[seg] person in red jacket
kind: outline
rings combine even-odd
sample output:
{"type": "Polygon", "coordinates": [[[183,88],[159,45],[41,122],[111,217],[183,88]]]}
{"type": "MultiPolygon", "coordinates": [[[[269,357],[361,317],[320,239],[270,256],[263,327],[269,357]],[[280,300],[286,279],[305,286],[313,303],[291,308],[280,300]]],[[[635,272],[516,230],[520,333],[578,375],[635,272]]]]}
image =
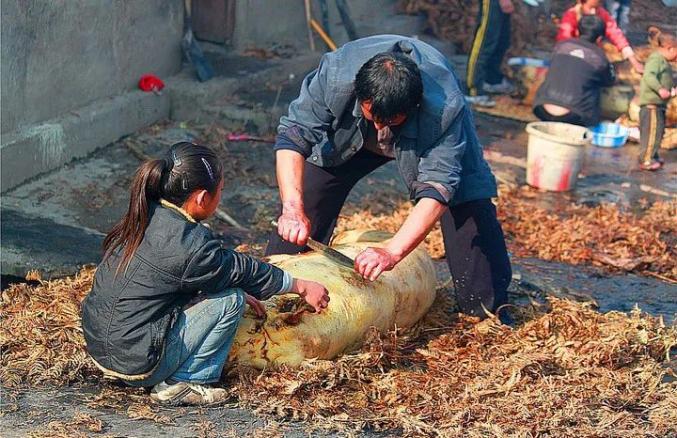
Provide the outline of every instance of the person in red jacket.
{"type": "Polygon", "coordinates": [[[624,58],[629,60],[635,70],[639,73],[643,73],[643,66],[637,59],[632,48],[624,34],[608,11],[600,6],[600,0],[578,0],[577,4],[566,11],[562,17],[556,39],[558,42],[579,36],[578,24],[580,19],[583,15],[596,15],[605,22],[606,29],[605,34],[606,38],[621,52],[624,58]]]}

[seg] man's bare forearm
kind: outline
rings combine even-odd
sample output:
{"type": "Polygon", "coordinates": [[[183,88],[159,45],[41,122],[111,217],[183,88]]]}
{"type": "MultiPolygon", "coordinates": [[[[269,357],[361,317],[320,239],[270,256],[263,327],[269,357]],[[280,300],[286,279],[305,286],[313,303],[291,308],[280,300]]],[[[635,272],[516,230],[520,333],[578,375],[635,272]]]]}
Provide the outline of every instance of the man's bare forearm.
{"type": "Polygon", "coordinates": [[[303,177],[305,161],[303,155],[295,151],[289,150],[278,150],[276,154],[277,164],[276,163],[277,177],[282,205],[282,211],[278,221],[278,233],[282,239],[299,246],[304,246],[310,233],[311,225],[305,214],[303,199],[303,177]]]}
{"type": "Polygon", "coordinates": [[[448,207],[436,200],[431,198],[422,198],[416,205],[398,231],[388,244],[385,249],[392,254],[397,263],[401,260],[418,246],[424,239],[448,207]]]}
{"type": "Polygon", "coordinates": [[[278,150],[276,153],[276,170],[277,178],[283,209],[298,209],[303,210],[303,198],[302,194],[303,180],[303,174],[305,162],[304,158],[300,153],[290,150],[278,150]]]}

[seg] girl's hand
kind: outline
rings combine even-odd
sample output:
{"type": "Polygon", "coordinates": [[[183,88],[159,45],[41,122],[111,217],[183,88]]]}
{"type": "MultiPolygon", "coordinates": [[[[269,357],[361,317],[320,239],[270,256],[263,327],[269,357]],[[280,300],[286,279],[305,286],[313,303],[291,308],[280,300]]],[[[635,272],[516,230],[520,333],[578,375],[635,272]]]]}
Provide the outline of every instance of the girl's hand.
{"type": "Polygon", "coordinates": [[[264,318],[266,315],[266,310],[264,305],[257,299],[249,294],[245,294],[246,296],[246,302],[252,309],[258,318],[264,318]]]}
{"type": "Polygon", "coordinates": [[[658,90],[658,93],[661,98],[665,100],[669,99],[671,96],[671,91],[665,88],[662,88],[658,90]]]}
{"type": "Polygon", "coordinates": [[[311,281],[299,279],[294,279],[293,287],[292,290],[300,295],[311,306],[319,313],[323,309],[327,307],[330,300],[328,293],[325,287],[318,283],[311,281]]]}

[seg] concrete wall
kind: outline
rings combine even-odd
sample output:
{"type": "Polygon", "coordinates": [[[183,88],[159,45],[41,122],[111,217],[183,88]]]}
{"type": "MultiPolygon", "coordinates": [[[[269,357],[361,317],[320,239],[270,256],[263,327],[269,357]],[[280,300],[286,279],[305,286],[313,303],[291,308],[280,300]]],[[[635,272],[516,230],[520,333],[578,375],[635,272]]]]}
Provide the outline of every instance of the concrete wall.
{"type": "Polygon", "coordinates": [[[3,107],[1,129],[3,133],[14,131],[19,127],[46,120],[104,97],[118,94],[134,88],[141,73],[152,72],[165,77],[179,70],[181,60],[180,45],[183,11],[181,0],[94,1],[90,0],[25,0],[2,2],[2,67],[2,95],[3,107]]]}
{"type": "MultiPolygon", "coordinates": [[[[154,73],[167,80],[181,69],[180,41],[183,31],[183,0],[1,0],[1,63],[0,190],[4,192],[40,174],[54,169],[171,114],[170,89],[161,97],[136,90],[138,78],[144,73],[154,73]]],[[[290,46],[300,53],[309,49],[304,0],[235,0],[235,20],[232,47],[237,53],[249,48],[273,48],[277,46],[290,46]]],[[[413,33],[419,27],[417,18],[392,15],[397,0],[348,0],[360,36],[378,33],[413,33]]],[[[332,38],[340,45],[348,40],[333,2],[329,1],[332,38]]],[[[320,22],[320,8],[317,0],[312,0],[313,16],[320,22]]],[[[324,43],[315,35],[318,53],[325,50],[324,43]]],[[[209,91],[209,83],[190,85],[209,91]]]]}
{"type": "MultiPolygon", "coordinates": [[[[6,157],[10,153],[15,155],[17,149],[8,146],[9,142],[30,138],[35,131],[44,131],[40,126],[62,124],[57,119],[79,114],[81,109],[89,107],[96,114],[95,104],[134,90],[141,74],[150,72],[166,78],[180,70],[181,64],[180,42],[183,23],[183,0],[2,0],[1,63],[1,94],[2,106],[0,131],[2,135],[2,191],[26,178],[21,175],[6,175],[14,172],[4,161],[17,161],[17,157],[6,157]]],[[[86,135],[92,144],[78,146],[77,154],[70,153],[71,145],[67,142],[61,146],[63,150],[58,161],[41,167],[41,171],[57,167],[67,160],[114,140],[109,134],[117,130],[117,137],[130,133],[121,131],[134,128],[134,123],[107,129],[108,135],[101,137],[86,135]]],[[[151,107],[147,98],[140,96],[129,101],[143,101],[142,107],[150,109],[153,114],[143,113],[139,120],[144,122],[165,115],[166,111],[151,107]]],[[[29,142],[36,150],[27,151],[27,157],[39,156],[41,147],[54,148],[51,139],[48,145],[29,142]]]]}
{"type": "MultiPolygon", "coordinates": [[[[299,50],[308,50],[309,46],[304,4],[304,0],[235,0],[235,11],[236,17],[232,42],[233,49],[240,51],[250,48],[269,48],[277,46],[289,46],[299,50]]],[[[361,37],[378,34],[391,33],[410,35],[419,33],[426,18],[395,14],[398,0],[347,0],[351,16],[356,26],[357,34],[361,37]]],[[[339,46],[349,40],[334,1],[328,0],[330,34],[335,43],[339,46]]],[[[317,0],[311,0],[311,15],[321,24],[321,9],[317,0]]],[[[326,50],[326,46],[317,34],[313,34],[318,52],[326,50]]]]}
{"type": "MultiPolygon", "coordinates": [[[[304,0],[236,0],[235,12],[236,16],[232,45],[237,50],[242,50],[250,48],[269,48],[274,45],[289,46],[299,49],[308,49],[308,38],[304,6],[304,0]]],[[[314,4],[318,13],[319,18],[319,8],[314,4]]]]}

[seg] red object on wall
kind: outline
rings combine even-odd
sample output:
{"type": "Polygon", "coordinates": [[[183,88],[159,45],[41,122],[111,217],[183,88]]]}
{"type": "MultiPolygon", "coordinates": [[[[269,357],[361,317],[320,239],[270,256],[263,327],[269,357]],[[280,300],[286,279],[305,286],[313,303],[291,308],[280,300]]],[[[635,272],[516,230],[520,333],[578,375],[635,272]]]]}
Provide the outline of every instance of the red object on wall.
{"type": "Polygon", "coordinates": [[[146,74],[141,76],[138,85],[141,90],[147,92],[153,92],[159,94],[164,87],[164,82],[156,76],[151,74],[146,74]]]}

